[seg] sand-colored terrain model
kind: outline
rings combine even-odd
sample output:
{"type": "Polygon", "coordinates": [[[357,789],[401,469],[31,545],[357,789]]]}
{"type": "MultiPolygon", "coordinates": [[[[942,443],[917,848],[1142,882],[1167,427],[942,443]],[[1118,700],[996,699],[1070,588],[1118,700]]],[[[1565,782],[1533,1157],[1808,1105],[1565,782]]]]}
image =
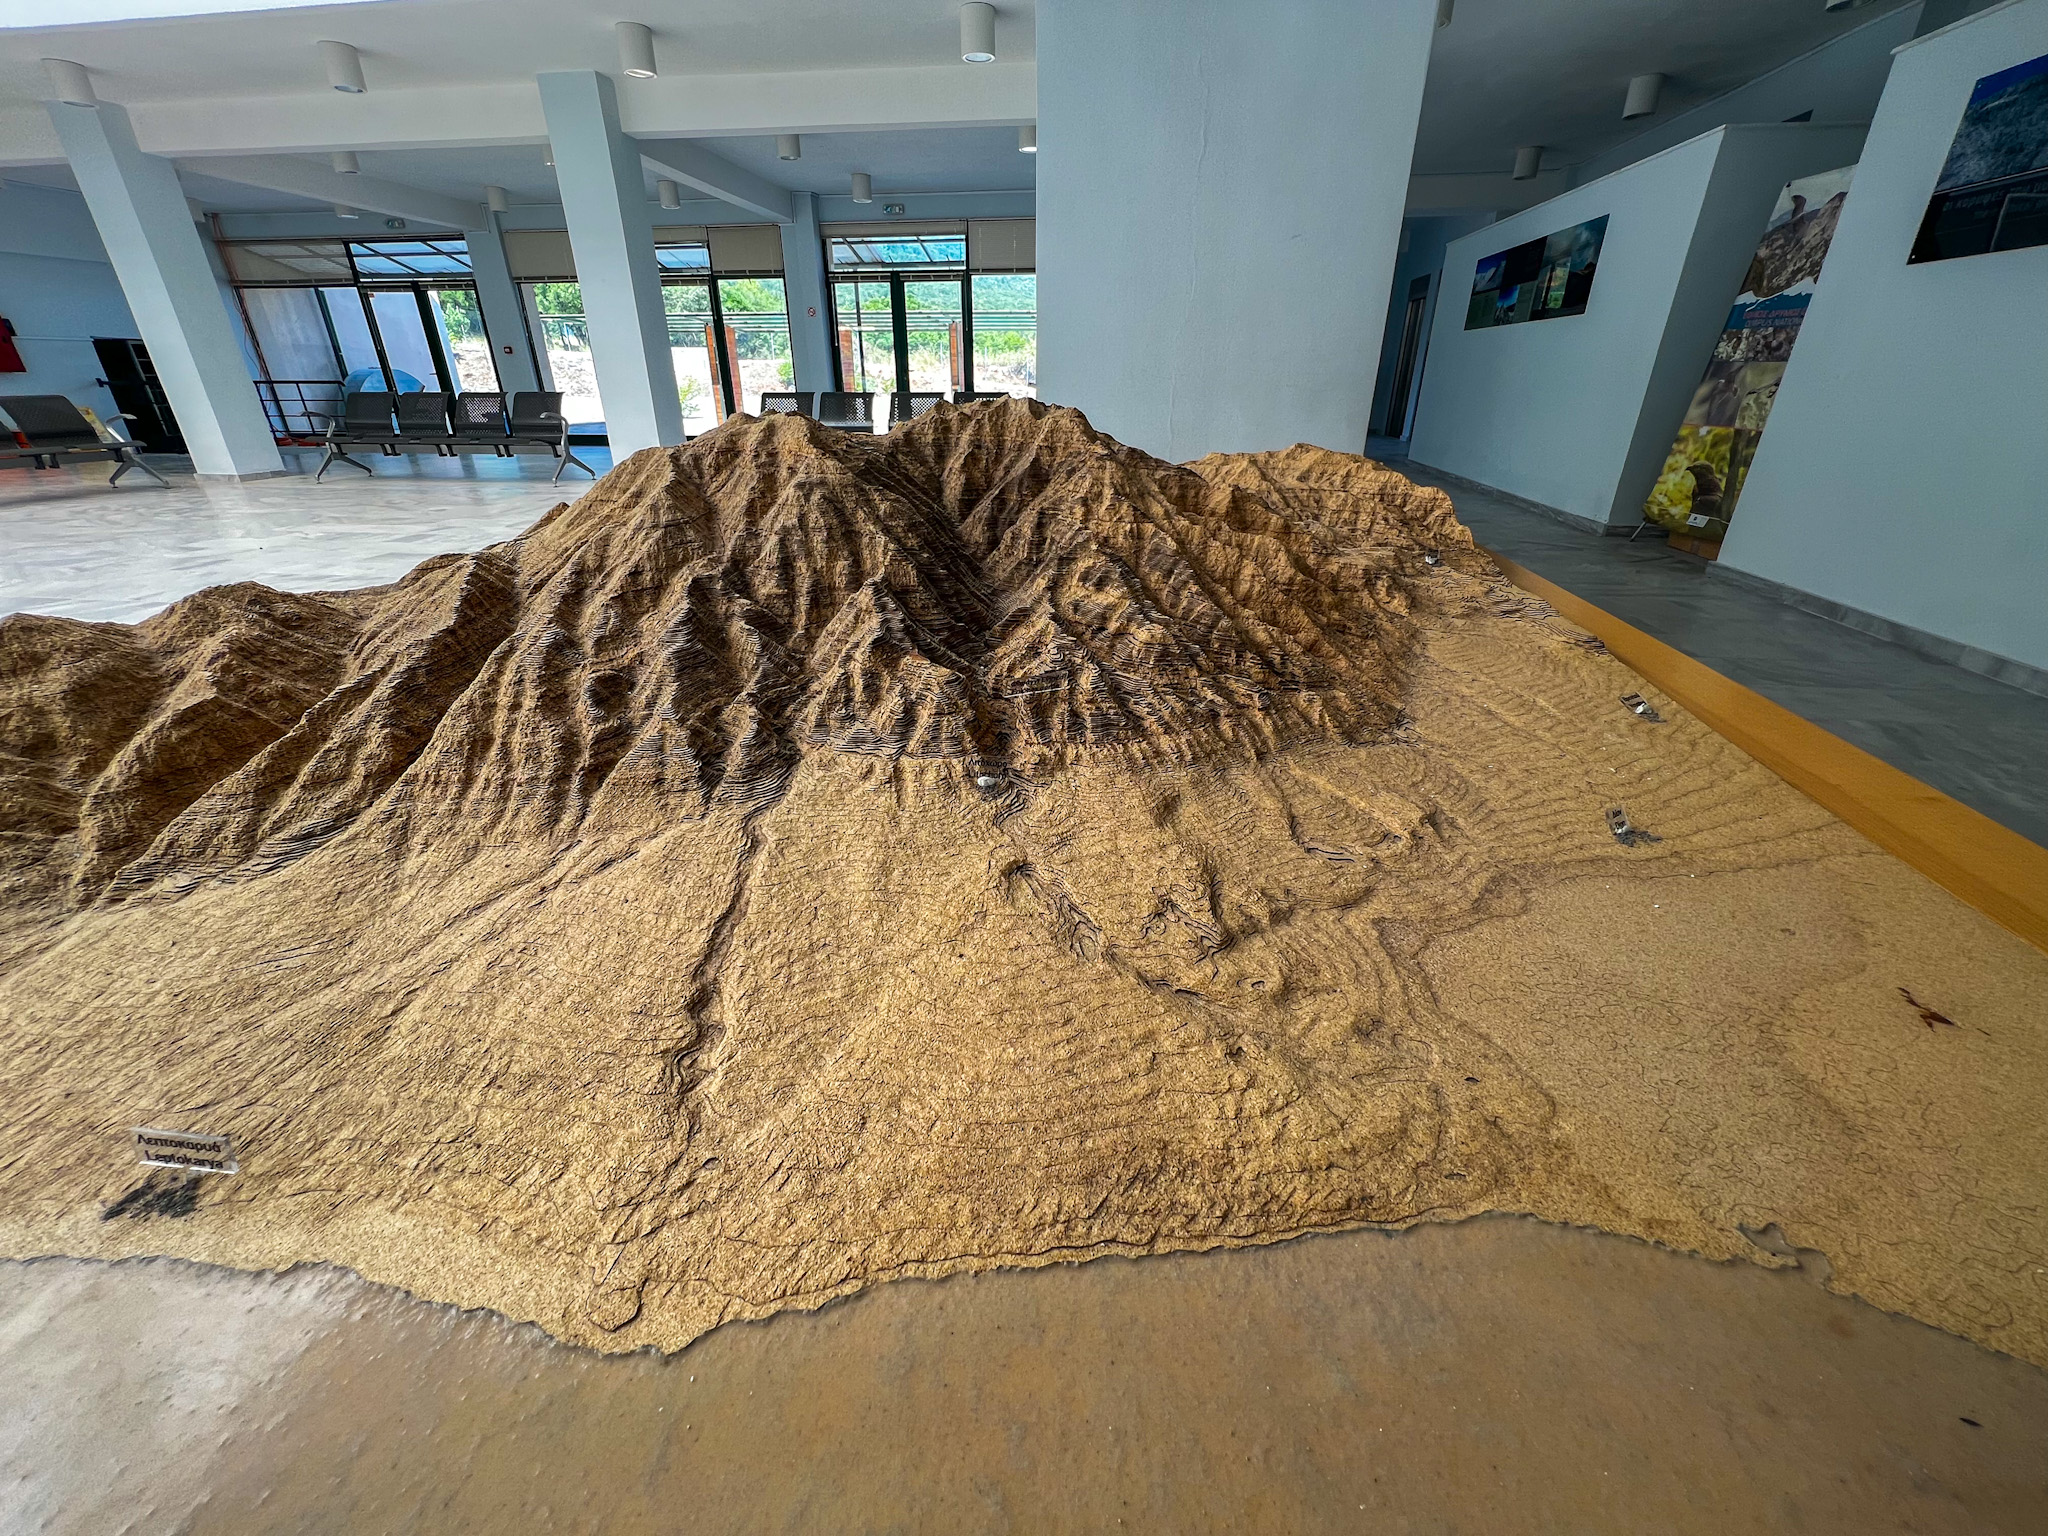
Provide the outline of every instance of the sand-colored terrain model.
{"type": "Polygon", "coordinates": [[[838,436],[802,419],[736,420],[685,449],[641,452],[514,542],[428,562],[391,587],[299,596],[247,584],[203,592],[134,627],[16,615],[0,631],[0,1252],[180,1255],[255,1268],[326,1258],[431,1297],[489,1306],[599,1348],[678,1347],[724,1320],[813,1305],[882,1278],[1271,1240],[1314,1229],[1519,1210],[1763,1264],[1829,1263],[1834,1287],[2048,1364],[2048,962],[1774,778],[1500,577],[1436,493],[1364,460],[1308,448],[1166,466],[1096,434],[1079,414],[1020,401],[937,411],[881,439],[838,436]],[[240,1174],[140,1190],[126,1135],[137,1124],[235,1136],[240,1174]]]}

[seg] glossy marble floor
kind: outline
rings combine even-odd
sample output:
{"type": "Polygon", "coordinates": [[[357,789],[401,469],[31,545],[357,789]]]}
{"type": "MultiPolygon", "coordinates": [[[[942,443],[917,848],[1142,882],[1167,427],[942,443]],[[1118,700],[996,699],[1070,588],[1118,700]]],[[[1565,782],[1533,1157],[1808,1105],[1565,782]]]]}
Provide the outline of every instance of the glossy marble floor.
{"type": "MultiPolygon", "coordinates": [[[[477,549],[520,532],[560,501],[574,499],[590,481],[572,467],[553,487],[551,459],[376,457],[370,478],[341,465],[315,484],[316,452],[287,454],[298,475],[243,483],[195,480],[183,459],[152,460],[172,485],[164,491],[131,472],[118,487],[107,484],[110,466],[91,464],[51,471],[0,469],[0,614],[24,611],[131,623],[202,587],[247,579],[289,590],[337,589],[388,582],[434,554],[477,549]]],[[[601,474],[611,463],[604,449],[579,448],[576,453],[601,474]]]]}
{"type": "Polygon", "coordinates": [[[1402,457],[1400,445],[1374,440],[1370,453],[1423,483],[1444,485],[1477,541],[2037,843],[2048,847],[2048,700],[1790,606],[1716,576],[1704,562],[1646,538],[1636,542],[1588,533],[1432,473],[1402,457]]]}

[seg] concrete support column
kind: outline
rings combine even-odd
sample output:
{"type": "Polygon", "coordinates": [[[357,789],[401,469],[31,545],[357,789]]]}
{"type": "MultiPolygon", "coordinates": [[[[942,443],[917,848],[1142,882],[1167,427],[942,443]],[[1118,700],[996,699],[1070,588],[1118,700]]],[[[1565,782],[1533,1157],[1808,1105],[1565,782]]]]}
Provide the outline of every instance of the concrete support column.
{"type": "Polygon", "coordinates": [[[823,391],[833,389],[831,321],[815,194],[795,193],[791,197],[794,221],[780,226],[795,386],[802,391],[823,391]]]}
{"type": "Polygon", "coordinates": [[[1040,396],[1085,410],[1100,429],[1166,459],[1185,460],[1210,451],[1279,449],[1297,441],[1362,452],[1436,11],[1436,0],[1292,0],[1285,6],[1245,6],[1233,0],[1039,0],[1037,22],[1038,141],[1037,216],[1040,396]]]}
{"type": "Polygon", "coordinates": [[[541,389],[517,284],[509,271],[498,214],[485,211],[485,227],[465,232],[484,329],[491,346],[501,389],[508,393],[541,389]]]}
{"type": "Polygon", "coordinates": [[[188,447],[196,472],[203,477],[249,479],[286,473],[188,203],[171,162],[140,151],[125,109],[105,101],[95,108],[50,101],[48,111],[188,447]]]}
{"type": "Polygon", "coordinates": [[[683,426],[654,245],[650,207],[638,147],[621,131],[613,80],[592,70],[541,73],[538,83],[579,280],[597,380],[614,461],[644,447],[682,443],[683,426]]]}

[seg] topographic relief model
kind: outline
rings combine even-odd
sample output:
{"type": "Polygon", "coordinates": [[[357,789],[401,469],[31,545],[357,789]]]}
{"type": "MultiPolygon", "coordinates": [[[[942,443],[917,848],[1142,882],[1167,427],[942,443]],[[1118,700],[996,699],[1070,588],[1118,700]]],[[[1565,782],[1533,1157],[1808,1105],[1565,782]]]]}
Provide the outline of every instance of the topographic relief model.
{"type": "Polygon", "coordinates": [[[1168,466],[1104,438],[1075,411],[1020,401],[941,409],[882,438],[838,435],[800,418],[736,419],[684,449],[642,451],[513,542],[427,562],[390,587],[302,595],[243,584],[204,591],[133,627],[14,615],[0,640],[0,1252],[166,1254],[258,1269],[326,1259],[432,1298],[491,1307],[597,1349],[676,1348],[725,1321],[812,1306],[885,1278],[1271,1241],[1314,1230],[1521,1212],[1784,1267],[2036,1362],[2048,1362],[2048,960],[1844,827],[1499,576],[1438,493],[1360,458],[1305,447],[1168,466]],[[143,1181],[127,1136],[141,1126],[233,1135],[242,1169],[187,1189],[143,1181]]]}

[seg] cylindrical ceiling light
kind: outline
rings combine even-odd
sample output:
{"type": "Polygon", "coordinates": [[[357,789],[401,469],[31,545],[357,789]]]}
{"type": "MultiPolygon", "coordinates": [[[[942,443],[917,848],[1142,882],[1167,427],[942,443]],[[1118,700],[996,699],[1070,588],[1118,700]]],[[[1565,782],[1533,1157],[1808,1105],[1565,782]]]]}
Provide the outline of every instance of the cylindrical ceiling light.
{"type": "Polygon", "coordinates": [[[490,212],[501,214],[508,210],[508,196],[505,188],[497,185],[487,185],[484,189],[487,206],[490,212]]]}
{"type": "Polygon", "coordinates": [[[550,169],[554,169],[556,164],[551,143],[543,148],[544,164],[550,169]]]}
{"type": "Polygon", "coordinates": [[[869,173],[856,172],[851,174],[851,195],[854,202],[864,204],[872,202],[872,183],[869,173]]]}
{"type": "Polygon", "coordinates": [[[84,66],[69,60],[46,58],[42,62],[60,100],[68,104],[84,107],[97,107],[98,99],[88,71],[84,66]]]}
{"type": "Polygon", "coordinates": [[[1037,145],[1036,124],[1021,126],[1018,131],[1018,150],[1023,153],[1037,153],[1037,145]]]}
{"type": "Polygon", "coordinates": [[[1453,18],[1454,0],[1438,0],[1436,19],[1436,28],[1441,29],[1450,25],[1453,18]]]}
{"type": "Polygon", "coordinates": [[[329,84],[334,90],[349,94],[364,94],[367,88],[358,51],[349,43],[331,40],[320,40],[318,44],[329,84]]]}
{"type": "Polygon", "coordinates": [[[1661,89],[1666,77],[1659,72],[1635,76],[1629,81],[1622,117],[1626,120],[1653,115],[1657,109],[1661,89]]]}
{"type": "Polygon", "coordinates": [[[994,7],[983,0],[972,0],[960,9],[961,56],[964,63],[986,63],[995,61],[995,31],[996,13],[994,7]]]}
{"type": "Polygon", "coordinates": [[[621,21],[615,25],[621,68],[627,76],[638,79],[655,78],[658,73],[654,52],[653,35],[649,27],[638,22],[621,21]]]}
{"type": "Polygon", "coordinates": [[[801,159],[801,136],[793,133],[785,133],[776,135],[777,155],[780,161],[795,161],[801,159]]]}
{"type": "Polygon", "coordinates": [[[360,211],[347,205],[333,204],[333,213],[337,218],[353,220],[360,217],[360,211]]]}
{"type": "Polygon", "coordinates": [[[331,158],[332,168],[336,174],[351,175],[360,174],[360,164],[356,152],[343,150],[332,152],[331,158]]]}
{"type": "Polygon", "coordinates": [[[681,208],[680,188],[674,180],[661,179],[656,182],[659,205],[666,210],[676,210],[681,208]]]}
{"type": "Polygon", "coordinates": [[[1519,181],[1532,179],[1537,176],[1540,170],[1544,147],[1539,145],[1526,145],[1518,147],[1516,151],[1512,179],[1519,181]]]}

